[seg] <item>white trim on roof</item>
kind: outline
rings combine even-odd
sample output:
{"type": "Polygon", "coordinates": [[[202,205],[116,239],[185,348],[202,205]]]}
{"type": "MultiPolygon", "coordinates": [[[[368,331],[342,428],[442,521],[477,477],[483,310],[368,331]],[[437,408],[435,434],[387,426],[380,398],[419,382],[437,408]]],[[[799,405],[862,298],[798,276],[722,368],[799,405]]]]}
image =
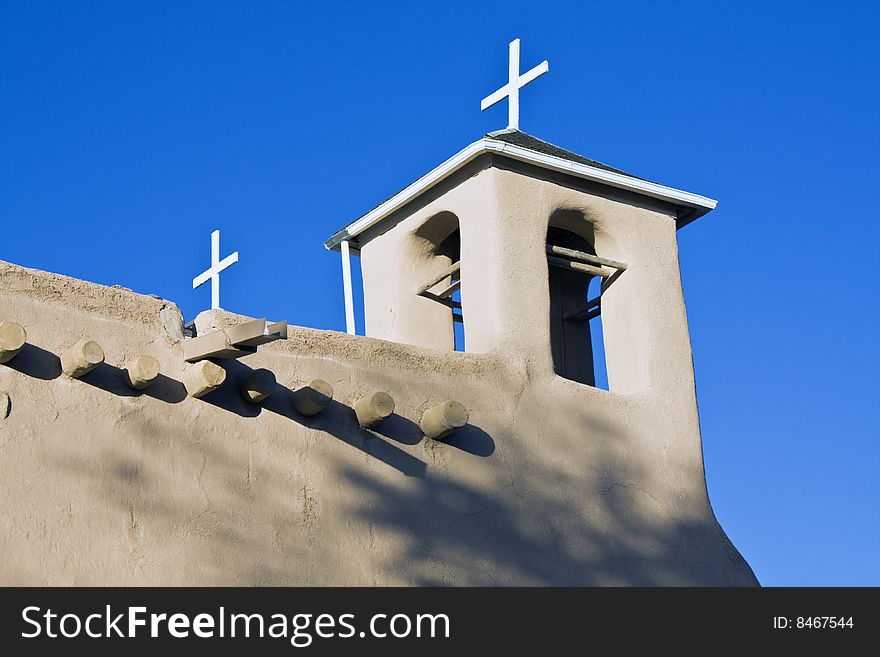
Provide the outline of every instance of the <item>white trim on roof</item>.
{"type": "Polygon", "coordinates": [[[332,238],[324,245],[329,249],[335,248],[341,240],[356,237],[373,226],[477,157],[485,153],[495,153],[520,161],[606,185],[648,196],[677,205],[702,210],[699,214],[704,214],[716,207],[717,201],[707,197],[654,183],[623,174],[545,154],[505,142],[485,137],[471,144],[369,212],[348,225],[342,232],[346,234],[336,239],[332,238]]]}

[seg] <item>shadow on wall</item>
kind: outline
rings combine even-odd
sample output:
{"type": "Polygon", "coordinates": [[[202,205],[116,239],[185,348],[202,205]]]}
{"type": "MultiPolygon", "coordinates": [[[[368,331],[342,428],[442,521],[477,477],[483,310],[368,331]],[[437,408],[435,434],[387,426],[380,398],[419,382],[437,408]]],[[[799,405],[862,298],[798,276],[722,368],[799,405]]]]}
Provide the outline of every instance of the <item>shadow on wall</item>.
{"type": "Polygon", "coordinates": [[[273,393],[259,404],[248,403],[239,392],[240,383],[255,371],[243,363],[233,360],[222,363],[227,373],[227,380],[223,387],[203,397],[202,401],[246,418],[254,417],[265,411],[277,414],[302,426],[326,433],[411,477],[424,477],[427,464],[408,453],[382,439],[373,432],[363,429],[358,425],[353,409],[332,399],[318,416],[306,417],[296,411],[293,403],[294,391],[277,383],[273,393]]]}
{"type": "Polygon", "coordinates": [[[52,353],[30,343],[26,343],[15,357],[2,365],[33,378],[44,380],[51,380],[61,376],[62,371],[59,357],[52,353]]]}
{"type": "MultiPolygon", "coordinates": [[[[382,438],[388,438],[405,445],[415,445],[425,439],[418,424],[395,413],[370,431],[360,427],[353,409],[333,399],[319,415],[312,417],[303,416],[295,410],[293,399],[295,391],[277,383],[273,394],[257,405],[245,400],[239,390],[242,381],[255,371],[240,361],[231,360],[222,363],[228,377],[223,387],[203,397],[202,401],[245,418],[255,417],[264,411],[275,413],[308,428],[324,432],[409,476],[424,477],[427,464],[382,438]]],[[[494,450],[494,443],[489,435],[478,427],[470,424],[457,431],[444,442],[449,445],[478,456],[490,456],[494,450]]]]}
{"type": "Polygon", "coordinates": [[[184,401],[187,397],[186,389],[181,382],[166,376],[160,373],[149,387],[142,390],[135,390],[128,385],[126,371],[103,362],[90,372],[82,376],[78,380],[108,392],[120,396],[131,397],[148,396],[170,404],[176,404],[184,401]]]}
{"type": "Polygon", "coordinates": [[[693,546],[698,545],[717,550],[721,537],[712,526],[694,522],[658,523],[631,513],[631,492],[623,486],[591,494],[602,501],[604,521],[591,521],[577,514],[582,505],[598,507],[593,501],[529,491],[523,495],[529,499],[503,498],[444,478],[417,487],[416,492],[400,490],[387,482],[380,482],[355,469],[344,471],[345,481],[359,492],[365,502],[352,511],[356,517],[369,523],[377,534],[389,532],[398,537],[409,537],[405,551],[383,569],[419,586],[451,585],[460,586],[505,585],[582,586],[634,585],[651,586],[727,585],[731,583],[721,571],[715,573],[698,562],[703,558],[693,546]]]}
{"type": "MultiPolygon", "coordinates": [[[[156,584],[179,584],[182,571],[204,584],[269,585],[313,584],[526,585],[703,585],[754,584],[754,578],[715,524],[702,520],[670,521],[653,495],[637,486],[643,475],[634,466],[622,467],[619,450],[627,451],[626,439],[583,415],[576,416],[586,445],[597,434],[605,444],[592,443],[594,468],[587,472],[569,468],[569,460],[533,447],[569,425],[550,419],[537,435],[498,430],[494,439],[466,432],[463,441],[497,441],[498,449],[475,459],[497,459],[486,478],[469,479],[442,466],[458,446],[426,441],[423,454],[436,465],[426,477],[425,462],[358,428],[342,403],[325,410],[326,416],[312,419],[294,418],[283,389],[268,410],[319,431],[302,450],[291,450],[286,437],[249,435],[245,418],[236,434],[212,432],[189,439],[171,429],[173,418],[127,417],[122,440],[109,444],[103,453],[53,454],[53,466],[71,472],[103,504],[123,511],[128,520],[126,540],[105,528],[113,542],[126,541],[130,572],[156,584]],[[313,448],[329,434],[388,465],[401,475],[366,463],[313,448]],[[333,487],[343,493],[332,502],[310,483],[309,472],[318,468],[333,475],[333,487]],[[343,535],[321,529],[327,515],[349,528],[343,535]],[[261,465],[251,465],[251,449],[260,443],[261,465]],[[156,464],[169,462],[168,450],[174,450],[175,473],[156,464]],[[299,459],[300,467],[291,475],[290,459],[299,459]]],[[[239,408],[233,397],[216,396],[210,404],[239,408]]],[[[468,462],[454,459],[459,468],[468,462]]]]}
{"type": "MultiPolygon", "coordinates": [[[[380,438],[377,434],[407,445],[418,444],[424,437],[418,424],[395,413],[372,431],[359,428],[353,409],[331,399],[327,407],[316,417],[302,416],[294,410],[293,399],[294,391],[278,384],[270,397],[258,404],[248,403],[239,392],[240,382],[253,372],[252,368],[236,360],[229,360],[221,363],[227,373],[227,380],[221,388],[193,402],[207,403],[245,418],[258,417],[263,409],[280,415],[309,428],[325,432],[399,470],[408,476],[424,476],[426,464],[380,438]]],[[[187,399],[186,389],[181,382],[160,373],[149,387],[143,390],[135,390],[128,385],[125,370],[103,362],[78,380],[109,393],[124,397],[148,396],[170,404],[177,404],[187,399]]],[[[50,380],[60,377],[62,373],[59,357],[48,351],[28,343],[16,357],[5,365],[32,378],[50,380]]],[[[489,435],[474,425],[468,425],[458,431],[445,442],[477,456],[490,456],[494,450],[494,443],[489,435]]]]}
{"type": "Polygon", "coordinates": [[[363,471],[347,467],[342,474],[358,493],[350,512],[383,533],[412,538],[388,567],[394,572],[406,573],[406,579],[418,585],[518,585],[583,586],[628,585],[658,586],[758,584],[751,571],[709,513],[672,516],[658,499],[638,484],[650,479],[641,461],[633,458],[633,445],[639,443],[614,424],[601,421],[574,400],[561,401],[554,416],[546,416],[539,398],[520,402],[514,419],[519,432],[498,431],[495,435],[504,465],[495,469],[496,479],[481,486],[470,485],[455,475],[418,482],[405,493],[391,480],[378,481],[363,471]],[[578,450],[568,458],[565,450],[578,450]],[[587,461],[589,468],[578,467],[587,461]]]}
{"type": "MultiPolygon", "coordinates": [[[[556,418],[544,418],[534,433],[497,433],[503,466],[494,469],[496,477],[480,487],[463,482],[461,476],[431,477],[406,487],[390,479],[378,480],[363,470],[347,467],[340,472],[347,486],[354,488],[358,502],[345,512],[370,524],[376,534],[405,538],[406,547],[384,568],[417,585],[545,585],[556,586],[639,585],[648,586],[731,585],[756,586],[757,580],[710,514],[675,518],[666,513],[660,501],[637,483],[647,479],[643,468],[635,464],[626,438],[618,428],[598,421],[573,404],[556,418]],[[552,436],[569,436],[558,444],[577,445],[572,439],[572,426],[579,428],[584,448],[573,461],[583,464],[585,453],[594,466],[587,473],[553,452],[552,436]]],[[[446,444],[435,444],[438,452],[451,448],[446,444]]]]}
{"type": "MultiPolygon", "coordinates": [[[[130,580],[101,581],[98,574],[86,583],[285,585],[300,584],[539,585],[755,585],[754,576],[710,516],[671,518],[651,492],[638,487],[648,477],[631,455],[631,439],[574,404],[544,419],[537,401],[520,400],[511,425],[493,428],[493,435],[470,425],[444,442],[417,439],[415,423],[399,416],[382,426],[382,435],[405,446],[421,442],[425,461],[357,425],[352,409],[335,401],[314,419],[300,416],[293,410],[292,391],[282,385],[260,406],[242,400],[237,383],[253,370],[242,363],[229,361],[227,385],[193,404],[206,403],[241,417],[236,432],[188,433],[175,417],[128,414],[116,424],[121,440],[103,443],[104,452],[60,445],[47,453],[54,469],[73,474],[77,487],[87,491],[98,501],[78,513],[97,513],[92,540],[123,546],[130,580]],[[257,436],[247,422],[261,412],[273,413],[317,432],[292,450],[289,440],[302,440],[301,434],[257,436]],[[371,467],[368,461],[313,447],[331,436],[391,468],[371,467]],[[100,516],[103,507],[122,511],[127,520],[124,537],[100,516]],[[332,475],[313,487],[309,474],[315,469],[332,475]],[[321,494],[328,484],[341,493],[334,497],[321,494]],[[577,449],[579,453],[567,459],[561,449],[577,449]],[[259,463],[252,463],[252,450],[260,454],[259,463]]],[[[130,394],[118,369],[107,365],[84,377],[85,383],[114,394],[130,394]]],[[[35,347],[22,364],[48,378],[54,370],[45,352],[35,347]]],[[[68,541],[56,540],[40,549],[63,569],[76,567],[63,552],[68,541]]]]}
{"type": "MultiPolygon", "coordinates": [[[[474,455],[482,457],[491,456],[495,450],[495,444],[490,435],[480,428],[472,424],[467,424],[443,440],[444,444],[474,455]]],[[[411,445],[419,444],[425,438],[419,425],[395,413],[374,429],[375,432],[401,443],[411,445]]]]}
{"type": "MultiPolygon", "coordinates": [[[[181,382],[160,374],[149,387],[143,390],[136,390],[127,385],[127,375],[124,370],[103,362],[90,372],[79,378],[82,382],[118,396],[132,397],[147,396],[172,404],[180,403],[187,397],[185,388],[181,382]]],[[[62,376],[60,358],[55,354],[27,342],[17,356],[3,365],[30,377],[48,381],[62,376]]]]}

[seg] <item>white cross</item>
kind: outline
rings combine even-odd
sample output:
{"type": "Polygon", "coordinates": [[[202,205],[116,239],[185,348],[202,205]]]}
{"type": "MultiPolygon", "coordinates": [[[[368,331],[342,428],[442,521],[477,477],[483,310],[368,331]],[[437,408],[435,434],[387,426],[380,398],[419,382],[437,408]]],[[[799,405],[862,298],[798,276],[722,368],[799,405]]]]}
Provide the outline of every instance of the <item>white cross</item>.
{"type": "Polygon", "coordinates": [[[519,129],[519,89],[532,81],[549,70],[549,65],[547,59],[520,77],[519,71],[520,61],[520,40],[517,38],[509,44],[509,80],[507,84],[481,101],[481,111],[485,110],[506,97],[510,98],[508,108],[509,114],[508,129],[519,129]]]}
{"type": "Polygon", "coordinates": [[[220,230],[214,230],[211,235],[211,266],[204,272],[193,279],[193,289],[195,289],[211,279],[212,301],[211,309],[216,309],[220,308],[219,296],[220,286],[219,273],[238,261],[238,252],[235,252],[220,261],[219,257],[220,249],[220,230]]]}

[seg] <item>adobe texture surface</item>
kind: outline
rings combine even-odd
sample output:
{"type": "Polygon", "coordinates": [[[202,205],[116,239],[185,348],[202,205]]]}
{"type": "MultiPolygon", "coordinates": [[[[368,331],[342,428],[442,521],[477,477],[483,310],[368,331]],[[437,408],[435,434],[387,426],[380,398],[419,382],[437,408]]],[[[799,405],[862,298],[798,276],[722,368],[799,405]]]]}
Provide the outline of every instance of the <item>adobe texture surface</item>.
{"type": "MultiPolygon", "coordinates": [[[[182,319],[171,302],[0,262],[0,319],[23,324],[29,342],[13,360],[0,366],[0,387],[10,398],[9,416],[0,420],[0,528],[0,583],[8,585],[382,585],[415,584],[486,585],[538,584],[755,585],[753,573],[717,524],[707,498],[697,434],[683,436],[674,416],[664,421],[664,399],[650,394],[614,394],[567,381],[514,352],[456,353],[292,326],[287,340],[262,346],[255,355],[223,363],[228,375],[223,388],[200,399],[188,398],[180,382],[182,319]],[[469,410],[470,423],[443,442],[424,439],[417,425],[422,410],[453,398],[469,410]],[[97,341],[107,361],[79,380],[62,375],[57,354],[83,337],[97,341]],[[372,432],[359,428],[350,405],[376,390],[388,392],[396,402],[396,413],[372,432]],[[334,386],[334,401],[314,419],[298,416],[291,403],[292,390],[320,377],[334,386]],[[143,354],[160,360],[162,375],[151,387],[137,392],[125,384],[123,364],[143,354]],[[270,369],[279,386],[261,405],[245,402],[236,384],[255,368],[270,369]],[[678,458],[676,440],[695,458],[678,458]]],[[[222,325],[246,319],[220,311],[201,321],[222,325]]]]}

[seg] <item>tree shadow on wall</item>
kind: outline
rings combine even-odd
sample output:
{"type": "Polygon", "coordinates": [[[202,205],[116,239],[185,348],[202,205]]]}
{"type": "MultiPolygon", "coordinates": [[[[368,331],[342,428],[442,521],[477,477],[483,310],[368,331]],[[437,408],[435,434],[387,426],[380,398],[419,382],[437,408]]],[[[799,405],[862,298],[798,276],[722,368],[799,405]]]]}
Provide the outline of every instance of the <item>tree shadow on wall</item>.
{"type": "MultiPolygon", "coordinates": [[[[409,583],[423,585],[690,585],[752,583],[717,525],[702,518],[671,518],[652,492],[641,487],[646,475],[625,435],[573,406],[533,431],[495,428],[487,442],[478,429],[459,437],[460,443],[487,456],[462,453],[462,444],[422,443],[423,452],[432,465],[428,473],[424,461],[356,426],[351,409],[338,402],[313,419],[296,415],[289,390],[280,385],[263,408],[316,433],[259,435],[254,418],[244,417],[230,431],[212,428],[211,415],[195,406],[188,421],[194,433],[178,428],[179,418],[130,415],[114,427],[120,439],[98,443],[87,453],[71,449],[53,454],[53,466],[70,474],[102,504],[128,519],[123,537],[111,521],[90,529],[125,547],[131,581],[157,584],[330,585],[409,583]],[[579,451],[569,459],[555,451],[549,437],[570,429],[572,422],[581,427],[582,439],[557,442],[579,451]],[[357,451],[326,442],[329,434],[357,451]],[[366,453],[390,468],[375,465],[360,456],[366,453]],[[570,466],[570,461],[592,464],[586,471],[570,466]],[[309,473],[320,470],[324,475],[313,484],[309,473]],[[404,477],[414,468],[422,475],[404,477]]],[[[47,550],[60,550],[65,541],[55,541],[47,550]]],[[[238,409],[237,402],[221,397],[222,403],[238,409]]]]}
{"type": "MultiPolygon", "coordinates": [[[[90,533],[112,545],[117,556],[127,562],[122,572],[117,561],[112,569],[102,563],[95,578],[78,584],[129,585],[177,585],[199,583],[205,585],[293,585],[308,582],[300,564],[307,563],[313,549],[310,533],[313,516],[304,500],[304,488],[282,484],[283,479],[268,478],[258,484],[242,458],[242,453],[226,441],[238,439],[227,434],[189,442],[166,438],[170,432],[151,421],[130,420],[123,440],[87,457],[73,453],[54,456],[52,465],[75,476],[81,488],[91,493],[100,512],[126,518],[124,529],[118,522],[103,520],[90,528],[90,533]],[[175,469],[185,474],[179,478],[169,468],[154,464],[169,462],[159,452],[174,450],[175,469]],[[225,482],[222,487],[208,485],[207,480],[225,482]],[[105,570],[113,574],[100,575],[105,570]]],[[[71,562],[63,550],[64,541],[55,541],[47,548],[51,553],[46,562],[71,562]]],[[[320,557],[333,569],[335,555],[329,551],[320,557]]]]}
{"type": "Polygon", "coordinates": [[[700,523],[678,522],[663,523],[633,511],[633,496],[623,487],[607,492],[584,493],[584,498],[530,491],[521,496],[502,497],[446,479],[428,479],[418,485],[415,491],[401,489],[351,468],[344,473],[346,483],[356,489],[363,502],[351,511],[355,518],[368,522],[375,534],[396,536],[406,547],[384,570],[400,579],[421,586],[475,586],[496,585],[575,586],[640,585],[645,586],[726,585],[729,581],[698,564],[702,557],[694,545],[718,545],[720,537],[713,529],[700,523]],[[590,495],[602,501],[601,521],[583,516],[578,512],[591,506],[590,495]]]}
{"type": "MultiPolygon", "coordinates": [[[[403,484],[398,481],[373,477],[366,471],[347,466],[340,474],[346,485],[357,491],[349,514],[369,524],[375,534],[393,538],[404,546],[384,568],[402,580],[421,585],[529,585],[570,586],[623,585],[668,586],[755,584],[756,579],[709,512],[698,517],[670,513],[655,495],[639,483],[650,480],[643,461],[633,457],[632,446],[619,427],[603,423],[573,404],[555,418],[544,418],[536,432],[497,432],[494,436],[500,447],[493,458],[501,458],[492,477],[478,485],[458,471],[403,484]],[[560,441],[577,452],[569,460],[544,443],[546,436],[572,434],[572,427],[580,427],[582,440],[560,441]],[[569,461],[592,464],[585,471],[568,465],[569,461]]],[[[439,460],[452,446],[439,443],[433,448],[439,460]]]]}

